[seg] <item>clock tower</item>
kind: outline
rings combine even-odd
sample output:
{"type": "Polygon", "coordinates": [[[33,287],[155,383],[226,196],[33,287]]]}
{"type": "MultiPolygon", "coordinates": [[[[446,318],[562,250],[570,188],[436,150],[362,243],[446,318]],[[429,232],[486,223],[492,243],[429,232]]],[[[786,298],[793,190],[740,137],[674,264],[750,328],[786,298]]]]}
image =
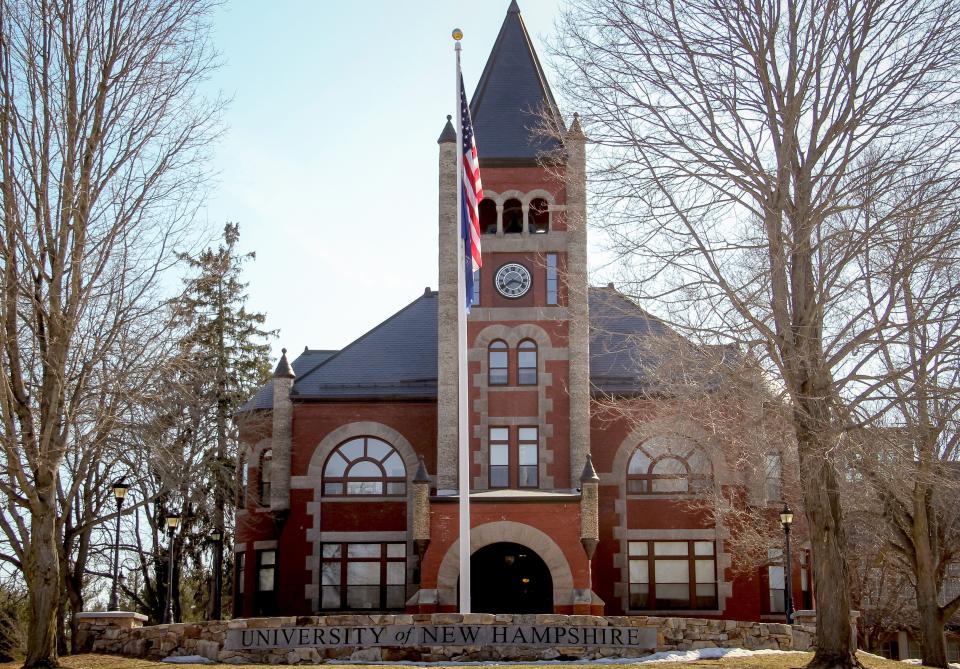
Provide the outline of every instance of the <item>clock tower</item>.
{"type": "MultiPolygon", "coordinates": [[[[468,378],[470,421],[471,491],[479,495],[521,495],[532,499],[576,493],[590,451],[588,302],[587,298],[584,136],[575,115],[567,129],[514,0],[509,9],[470,103],[485,194],[480,207],[483,267],[476,283],[480,298],[468,318],[468,378]],[[542,127],[552,127],[556,131],[544,134],[542,127]]],[[[457,417],[456,266],[457,248],[456,135],[449,121],[440,137],[438,397],[438,495],[451,494],[457,489],[457,417]]]]}

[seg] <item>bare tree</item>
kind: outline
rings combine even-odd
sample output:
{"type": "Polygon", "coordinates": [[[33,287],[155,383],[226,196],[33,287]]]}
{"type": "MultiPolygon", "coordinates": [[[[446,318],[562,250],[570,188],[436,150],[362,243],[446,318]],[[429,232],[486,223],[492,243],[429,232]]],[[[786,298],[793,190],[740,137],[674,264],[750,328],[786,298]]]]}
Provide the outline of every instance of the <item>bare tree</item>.
{"type": "Polygon", "coordinates": [[[160,273],[172,261],[171,246],[186,228],[202,180],[202,160],[215,128],[218,104],[207,105],[196,88],[213,65],[207,38],[209,0],[114,0],[107,2],[73,2],[66,0],[4,0],[0,6],[0,170],[2,205],[0,340],[2,379],[0,410],[5,476],[0,488],[7,506],[6,521],[17,540],[14,550],[28,582],[30,598],[26,667],[57,665],[56,620],[61,583],[56,524],[58,478],[76,417],[90,399],[92,370],[110,363],[121,331],[142,319],[152,317],[157,301],[152,293],[160,273]]]}
{"type": "Polygon", "coordinates": [[[583,127],[595,145],[594,199],[605,212],[604,228],[634,277],[637,296],[657,299],[672,319],[724,340],[750,345],[785,389],[791,411],[812,550],[818,612],[815,667],[848,667],[858,665],[848,631],[850,595],[843,522],[833,455],[843,436],[855,352],[887,324],[865,316],[891,311],[899,295],[890,285],[868,292],[857,262],[866,242],[919,202],[901,188],[921,171],[932,187],[922,192],[927,204],[956,190],[958,59],[960,55],[960,13],[954,1],[799,0],[684,0],[572,0],[557,44],[564,90],[573,107],[583,111],[583,127]],[[888,201],[881,217],[845,219],[843,212],[866,209],[867,184],[888,201]]]}
{"type": "MultiPolygon", "coordinates": [[[[920,182],[909,189],[920,203],[868,242],[861,260],[863,274],[872,276],[871,289],[876,283],[895,286],[896,304],[891,310],[873,307],[867,319],[876,325],[877,336],[860,349],[856,366],[858,381],[864,388],[853,407],[863,428],[855,431],[860,448],[852,465],[872,491],[869,497],[876,505],[875,523],[883,525],[885,545],[914,584],[924,665],[947,668],[944,624],[960,610],[960,595],[947,593],[944,588],[951,565],[960,565],[960,513],[955,502],[960,492],[960,317],[960,223],[954,201],[934,208],[924,207],[922,193],[930,184],[920,182]]],[[[886,197],[874,197],[870,208],[856,215],[879,216],[886,205],[886,197]]]]}

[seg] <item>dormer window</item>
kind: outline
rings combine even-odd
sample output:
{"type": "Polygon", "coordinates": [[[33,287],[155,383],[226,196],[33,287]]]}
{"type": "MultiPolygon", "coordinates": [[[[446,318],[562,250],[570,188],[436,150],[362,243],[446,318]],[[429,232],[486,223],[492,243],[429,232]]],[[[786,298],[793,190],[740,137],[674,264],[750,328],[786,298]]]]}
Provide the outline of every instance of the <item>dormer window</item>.
{"type": "Polygon", "coordinates": [[[519,199],[509,199],[504,203],[503,214],[503,230],[504,234],[522,234],[523,230],[523,221],[524,217],[523,206],[519,199]]]}
{"type": "Polygon", "coordinates": [[[543,198],[535,198],[530,202],[528,215],[529,225],[529,234],[544,234],[548,232],[549,228],[549,214],[547,201],[543,198]]]}
{"type": "Polygon", "coordinates": [[[497,233],[497,208],[496,204],[492,199],[484,198],[479,204],[478,208],[479,214],[479,222],[481,233],[485,235],[489,234],[493,235],[497,233]]]}

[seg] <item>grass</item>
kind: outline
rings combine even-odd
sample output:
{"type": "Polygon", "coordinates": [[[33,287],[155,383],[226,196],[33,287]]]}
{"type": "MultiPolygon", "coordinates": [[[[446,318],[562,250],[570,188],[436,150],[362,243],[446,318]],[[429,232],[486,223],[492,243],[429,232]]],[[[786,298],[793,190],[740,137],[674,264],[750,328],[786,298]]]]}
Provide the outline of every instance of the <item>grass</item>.
{"type": "MultiPolygon", "coordinates": [[[[796,669],[804,667],[812,657],[812,653],[790,653],[715,660],[701,660],[683,663],[659,663],[651,665],[651,669],[669,669],[682,664],[682,669],[796,669]]],[[[60,658],[63,666],[69,669],[206,669],[211,665],[174,665],[152,661],[97,654],[85,654],[60,658]]],[[[887,660],[872,655],[860,653],[859,658],[867,669],[919,669],[916,665],[906,665],[897,661],[887,660]]],[[[533,669],[569,669],[572,665],[563,663],[551,664],[540,663],[535,665],[510,664],[511,669],[522,669],[526,667],[533,669]]],[[[356,664],[342,665],[328,664],[324,667],[342,667],[346,669],[382,669],[382,665],[362,665],[356,664]]],[[[20,669],[21,663],[12,662],[0,665],[0,669],[20,669]]],[[[248,669],[269,665],[222,665],[239,669],[248,669]]],[[[438,663],[429,668],[442,669],[445,665],[438,663]]],[[[608,665],[596,665],[607,667],[613,668],[608,665]]]]}

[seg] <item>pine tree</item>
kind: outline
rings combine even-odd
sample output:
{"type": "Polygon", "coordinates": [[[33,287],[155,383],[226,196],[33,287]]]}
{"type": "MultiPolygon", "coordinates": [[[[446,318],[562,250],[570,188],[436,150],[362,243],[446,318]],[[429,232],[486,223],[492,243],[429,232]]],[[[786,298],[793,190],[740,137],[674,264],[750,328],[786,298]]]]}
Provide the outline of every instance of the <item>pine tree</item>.
{"type": "MultiPolygon", "coordinates": [[[[241,279],[244,262],[255,259],[255,253],[240,254],[238,250],[239,226],[233,222],[224,226],[223,243],[216,249],[208,248],[195,257],[184,255],[180,256],[196,274],[186,281],[184,293],[177,305],[178,313],[186,330],[182,345],[183,356],[189,363],[200,421],[215,427],[203,449],[208,472],[202,478],[211,483],[208,494],[212,495],[212,505],[202,505],[211,510],[208,527],[225,537],[225,507],[236,500],[234,477],[237,453],[236,431],[231,419],[245,400],[269,378],[269,340],[277,333],[264,329],[265,314],[247,311],[247,285],[241,279]]],[[[213,541],[213,583],[222,582],[223,542],[213,541]]],[[[219,588],[214,587],[209,605],[210,618],[220,619],[222,605],[219,588]]]]}

